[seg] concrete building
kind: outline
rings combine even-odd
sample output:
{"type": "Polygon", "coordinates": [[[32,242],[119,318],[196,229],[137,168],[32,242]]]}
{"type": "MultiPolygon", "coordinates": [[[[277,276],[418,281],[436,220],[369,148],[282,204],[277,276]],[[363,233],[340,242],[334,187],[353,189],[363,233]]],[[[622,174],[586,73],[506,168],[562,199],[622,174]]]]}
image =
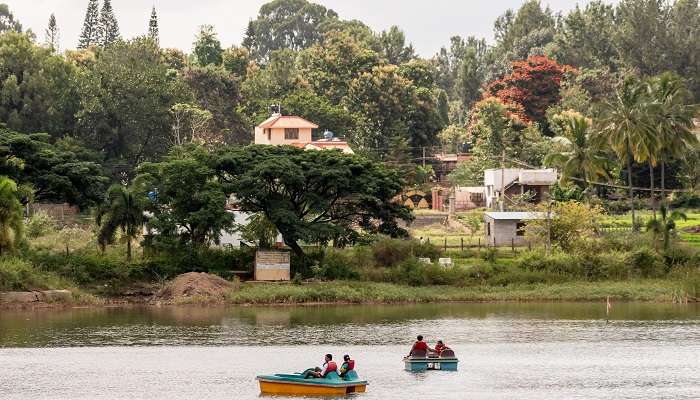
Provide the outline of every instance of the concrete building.
{"type": "Polygon", "coordinates": [[[525,234],[524,228],[528,221],[542,219],[546,219],[546,213],[540,212],[486,212],[484,215],[484,227],[486,243],[490,246],[508,246],[513,245],[518,246],[522,246],[526,245],[525,234]]]}
{"type": "Polygon", "coordinates": [[[455,205],[455,211],[461,211],[473,209],[485,206],[485,187],[481,186],[475,187],[461,187],[457,186],[454,191],[455,205]]]}
{"type": "Polygon", "coordinates": [[[337,149],[347,154],[354,154],[347,142],[336,137],[329,131],[325,131],[322,139],[317,140],[313,140],[313,131],[319,128],[319,126],[303,118],[296,116],[286,116],[276,113],[255,128],[254,143],[257,144],[280,145],[289,145],[308,150],[314,150],[337,149]]]}
{"type": "Polygon", "coordinates": [[[486,207],[494,209],[497,205],[502,191],[504,192],[506,205],[510,199],[515,196],[529,192],[534,195],[533,202],[538,203],[544,199],[545,194],[549,193],[549,189],[557,180],[557,169],[529,169],[508,168],[504,169],[488,169],[484,171],[484,183],[486,190],[486,207]]]}

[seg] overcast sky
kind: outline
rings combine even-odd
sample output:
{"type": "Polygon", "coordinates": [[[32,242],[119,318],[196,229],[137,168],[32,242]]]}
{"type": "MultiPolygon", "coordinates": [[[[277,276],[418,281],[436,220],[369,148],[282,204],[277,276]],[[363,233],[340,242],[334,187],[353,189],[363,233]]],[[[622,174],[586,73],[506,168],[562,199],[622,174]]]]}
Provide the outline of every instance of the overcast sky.
{"type": "MultiPolygon", "coordinates": [[[[517,9],[524,0],[319,0],[315,2],[335,10],[342,19],[359,19],[378,32],[396,24],[404,30],[408,41],[412,42],[420,55],[427,57],[437,52],[441,46],[448,44],[449,38],[454,35],[483,37],[492,40],[493,21],[509,8],[517,9]]],[[[119,23],[122,36],[126,38],[142,35],[146,32],[152,6],[156,7],[159,19],[160,39],[162,47],[175,47],[189,52],[199,25],[214,24],[224,47],[240,44],[248,21],[255,18],[259,8],[267,0],[111,0],[119,23]]],[[[7,4],[26,29],[32,29],[42,42],[50,13],[55,13],[61,34],[61,49],[75,48],[83,21],[88,0],[0,0],[7,4]]],[[[543,5],[549,5],[555,12],[573,9],[578,1],[566,0],[542,0],[543,5]]],[[[578,4],[585,4],[587,0],[579,0],[578,4]]]]}

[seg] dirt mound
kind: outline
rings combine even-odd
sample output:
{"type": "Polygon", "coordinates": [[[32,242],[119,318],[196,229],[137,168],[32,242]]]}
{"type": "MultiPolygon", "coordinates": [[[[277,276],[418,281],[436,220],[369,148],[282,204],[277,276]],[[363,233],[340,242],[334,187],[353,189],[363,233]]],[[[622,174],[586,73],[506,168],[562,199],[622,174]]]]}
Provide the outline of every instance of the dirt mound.
{"type": "Polygon", "coordinates": [[[165,287],[155,294],[154,299],[158,301],[164,301],[168,302],[185,300],[194,298],[203,300],[218,301],[224,300],[227,294],[236,288],[234,284],[218,276],[205,273],[190,272],[178,276],[174,279],[165,287]]]}

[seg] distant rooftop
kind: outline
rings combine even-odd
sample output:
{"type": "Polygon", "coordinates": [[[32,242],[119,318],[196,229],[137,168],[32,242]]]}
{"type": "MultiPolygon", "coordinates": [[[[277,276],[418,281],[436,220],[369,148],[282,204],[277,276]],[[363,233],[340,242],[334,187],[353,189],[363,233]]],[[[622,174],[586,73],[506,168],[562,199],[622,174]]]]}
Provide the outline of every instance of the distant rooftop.
{"type": "Polygon", "coordinates": [[[486,212],[483,214],[495,220],[528,220],[545,219],[547,214],[543,212],[486,212]]]}
{"type": "Polygon", "coordinates": [[[303,118],[296,116],[284,116],[280,114],[274,114],[269,118],[261,123],[258,127],[263,128],[306,128],[317,129],[319,126],[303,118]]]}

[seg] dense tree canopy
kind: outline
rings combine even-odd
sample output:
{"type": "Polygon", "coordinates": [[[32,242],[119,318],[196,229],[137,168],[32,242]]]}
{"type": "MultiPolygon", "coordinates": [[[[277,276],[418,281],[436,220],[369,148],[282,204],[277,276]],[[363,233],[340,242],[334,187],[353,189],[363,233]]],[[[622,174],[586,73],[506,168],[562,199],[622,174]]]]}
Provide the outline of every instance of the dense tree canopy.
{"type": "Polygon", "coordinates": [[[216,168],[228,194],[235,193],[236,201],[243,211],[263,213],[282,235],[286,244],[298,254],[304,254],[300,244],[333,241],[344,242],[353,241],[361,232],[400,235],[405,232],[397,225],[399,219],[410,219],[409,209],[391,200],[403,190],[403,183],[396,172],[356,155],[345,155],[337,151],[306,151],[292,147],[254,145],[242,148],[233,148],[222,151],[216,168]]]}

